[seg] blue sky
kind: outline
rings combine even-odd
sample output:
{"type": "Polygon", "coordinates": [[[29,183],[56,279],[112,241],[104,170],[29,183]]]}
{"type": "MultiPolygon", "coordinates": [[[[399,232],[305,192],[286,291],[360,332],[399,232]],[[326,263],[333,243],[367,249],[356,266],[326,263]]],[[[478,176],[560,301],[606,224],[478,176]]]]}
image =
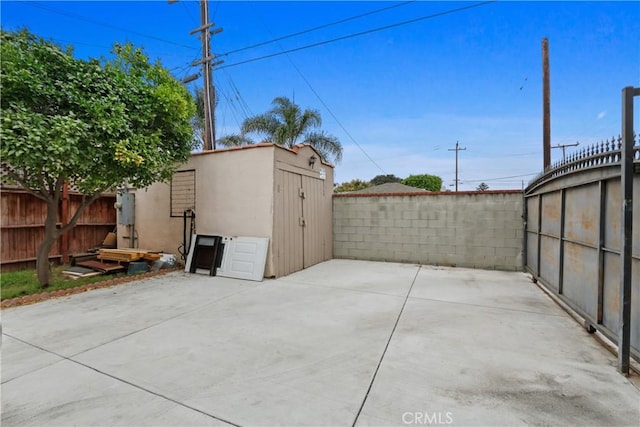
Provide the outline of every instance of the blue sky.
{"type": "MultiPolygon", "coordinates": [[[[318,109],[323,117],[323,129],[339,138],[344,146],[343,162],[336,167],[336,183],[358,178],[367,180],[384,173],[405,177],[411,174],[428,173],[441,176],[449,189],[455,178],[454,143],[460,142],[459,174],[461,190],[472,190],[483,180],[493,189],[519,188],[542,169],[542,84],[541,41],[548,36],[550,49],[552,146],[580,142],[579,148],[620,133],[621,88],[640,85],[640,2],[496,2],[482,5],[478,2],[415,2],[210,1],[210,18],[225,31],[213,37],[212,48],[225,62],[214,71],[219,103],[216,111],[218,136],[237,132],[244,117],[269,110],[273,97],[287,96],[303,107],[318,109]],[[248,60],[473,5],[478,6],[367,34],[238,65],[248,60]],[[387,10],[259,47],[223,55],[234,50],[383,8],[387,10]]],[[[199,26],[199,4],[192,1],[95,2],[1,1],[0,8],[3,29],[10,30],[25,26],[37,34],[74,47],[78,57],[99,57],[107,54],[114,41],[132,41],[154,59],[158,58],[180,79],[199,70],[188,65],[200,55],[200,41],[188,32],[199,26]]],[[[551,159],[560,160],[563,151],[554,148],[551,159]]],[[[640,124],[640,104],[636,102],[635,121],[640,124]]]]}

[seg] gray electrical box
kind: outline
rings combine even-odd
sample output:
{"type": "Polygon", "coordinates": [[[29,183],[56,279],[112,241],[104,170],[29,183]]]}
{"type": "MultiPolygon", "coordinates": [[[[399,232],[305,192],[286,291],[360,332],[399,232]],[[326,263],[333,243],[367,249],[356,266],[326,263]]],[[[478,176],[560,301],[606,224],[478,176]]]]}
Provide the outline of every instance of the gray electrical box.
{"type": "Polygon", "coordinates": [[[123,194],[118,194],[117,197],[116,206],[118,213],[118,224],[123,225],[134,225],[135,221],[135,194],[131,193],[125,193],[123,194]]]}

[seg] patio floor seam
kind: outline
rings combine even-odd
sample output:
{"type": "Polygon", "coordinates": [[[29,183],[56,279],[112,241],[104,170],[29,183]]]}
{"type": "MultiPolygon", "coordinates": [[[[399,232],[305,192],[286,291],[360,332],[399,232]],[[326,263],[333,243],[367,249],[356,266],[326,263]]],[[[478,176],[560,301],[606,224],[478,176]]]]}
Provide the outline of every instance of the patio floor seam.
{"type": "Polygon", "coordinates": [[[8,382],[13,381],[13,380],[53,365],[65,360],[78,365],[102,375],[123,383],[147,393],[166,400],[190,410],[194,411],[206,416],[236,427],[241,427],[240,425],[235,423],[186,404],[170,397],[154,391],[109,373],[103,371],[92,366],[74,359],[73,356],[67,357],[37,345],[10,335],[2,333],[3,334],[32,347],[60,358],[60,360],[52,364],[48,365],[7,381],[8,382]]]}
{"type": "Polygon", "coordinates": [[[57,355],[57,354],[46,349],[40,347],[29,342],[14,336],[3,332],[2,335],[44,352],[50,354],[54,355],[60,359],[53,362],[24,373],[15,377],[9,379],[0,383],[3,385],[20,378],[43,369],[47,368],[65,360],[64,356],[57,355]]]}
{"type": "Polygon", "coordinates": [[[210,305],[214,305],[221,301],[226,300],[226,299],[248,291],[254,288],[250,288],[246,289],[243,289],[215,300],[215,301],[205,303],[191,310],[185,311],[168,318],[162,320],[158,322],[120,336],[75,353],[69,356],[70,358],[75,357],[93,350],[139,333],[159,326],[176,319],[193,313],[201,310],[210,305]]]}
{"type": "Polygon", "coordinates": [[[351,427],[355,427],[367,401],[368,397],[375,382],[378,372],[383,361],[395,332],[397,328],[410,295],[421,269],[421,266],[418,267],[404,301],[401,307],[393,327],[385,346],[371,379],[367,390],[351,427]]]}

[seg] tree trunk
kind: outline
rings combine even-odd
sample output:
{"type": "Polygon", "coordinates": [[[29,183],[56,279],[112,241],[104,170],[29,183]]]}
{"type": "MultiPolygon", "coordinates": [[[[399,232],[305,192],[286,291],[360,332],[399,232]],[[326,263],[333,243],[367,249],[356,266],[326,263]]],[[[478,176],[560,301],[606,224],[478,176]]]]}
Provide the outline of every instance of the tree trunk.
{"type": "Polygon", "coordinates": [[[51,282],[51,272],[49,260],[49,254],[59,236],[58,230],[56,228],[58,212],[57,200],[47,203],[47,214],[45,222],[45,235],[38,249],[37,254],[36,267],[38,280],[41,286],[45,289],[51,282]]]}

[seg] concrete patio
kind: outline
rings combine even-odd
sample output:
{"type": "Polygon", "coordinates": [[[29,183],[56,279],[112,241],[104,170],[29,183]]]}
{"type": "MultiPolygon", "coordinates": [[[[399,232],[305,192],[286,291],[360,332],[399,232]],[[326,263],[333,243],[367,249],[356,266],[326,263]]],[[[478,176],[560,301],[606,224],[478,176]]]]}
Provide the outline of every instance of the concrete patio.
{"type": "Polygon", "coordinates": [[[640,390],[616,371],[616,359],[522,273],[343,260],[332,260],[280,279],[259,283],[175,272],[168,275],[2,311],[2,425],[48,425],[196,426],[211,425],[269,426],[276,425],[476,425],[509,426],[516,425],[637,426],[640,419],[640,390]]]}

